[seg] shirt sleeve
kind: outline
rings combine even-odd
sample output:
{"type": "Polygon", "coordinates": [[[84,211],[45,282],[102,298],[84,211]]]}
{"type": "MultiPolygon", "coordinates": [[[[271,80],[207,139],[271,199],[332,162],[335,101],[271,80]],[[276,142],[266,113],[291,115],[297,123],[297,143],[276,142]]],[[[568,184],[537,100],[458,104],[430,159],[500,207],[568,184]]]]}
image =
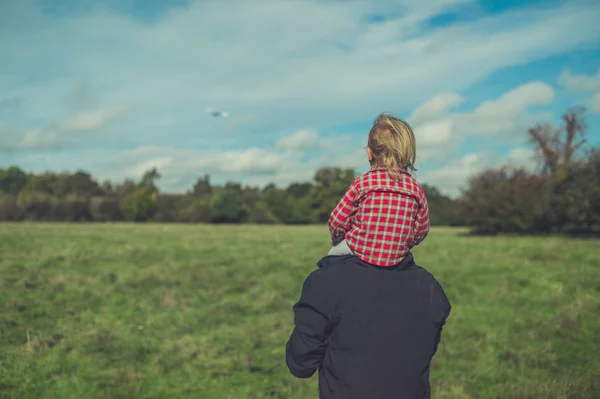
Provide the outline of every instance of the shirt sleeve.
{"type": "Polygon", "coordinates": [[[351,229],[351,217],[357,212],[356,201],[359,192],[357,180],[355,180],[350,186],[346,192],[332,212],[328,221],[328,225],[331,236],[331,243],[334,245],[344,239],[346,232],[351,229]]]}
{"type": "Polygon", "coordinates": [[[428,202],[422,189],[419,189],[419,207],[414,225],[415,246],[424,240],[428,233],[430,228],[430,223],[428,202]]]}
{"type": "Polygon", "coordinates": [[[310,378],[320,366],[324,357],[328,339],[332,326],[332,316],[334,307],[332,303],[331,286],[323,281],[322,270],[316,270],[308,276],[304,284],[300,300],[293,306],[295,327],[286,345],[286,362],[291,374],[299,378],[310,378]]]}

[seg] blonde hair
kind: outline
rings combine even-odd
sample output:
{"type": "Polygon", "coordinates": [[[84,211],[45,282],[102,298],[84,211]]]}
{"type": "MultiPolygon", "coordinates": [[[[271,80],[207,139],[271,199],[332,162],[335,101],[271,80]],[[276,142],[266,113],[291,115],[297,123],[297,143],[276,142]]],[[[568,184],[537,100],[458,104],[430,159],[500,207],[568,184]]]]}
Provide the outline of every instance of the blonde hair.
{"type": "Polygon", "coordinates": [[[371,151],[373,156],[372,164],[386,169],[392,178],[396,178],[400,176],[400,172],[408,170],[412,171],[416,171],[415,165],[416,157],[416,140],[412,129],[407,122],[387,114],[380,114],[375,120],[368,136],[368,147],[371,151]]]}

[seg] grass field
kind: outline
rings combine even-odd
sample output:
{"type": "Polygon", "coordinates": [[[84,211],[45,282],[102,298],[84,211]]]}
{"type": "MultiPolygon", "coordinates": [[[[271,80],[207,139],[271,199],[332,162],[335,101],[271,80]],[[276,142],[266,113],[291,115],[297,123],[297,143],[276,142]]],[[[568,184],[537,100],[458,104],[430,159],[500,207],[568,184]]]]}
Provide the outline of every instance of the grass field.
{"type": "MultiPolygon", "coordinates": [[[[0,224],[0,398],[72,399],[121,398],[316,398],[316,378],[301,381],[292,377],[285,366],[284,347],[293,326],[291,306],[298,298],[304,279],[328,248],[325,226],[288,227],[272,226],[0,224]]],[[[600,241],[559,238],[482,238],[461,236],[456,229],[437,228],[415,252],[416,262],[433,272],[443,285],[453,306],[432,371],[433,398],[494,398],[571,399],[600,397],[600,241]]]]}

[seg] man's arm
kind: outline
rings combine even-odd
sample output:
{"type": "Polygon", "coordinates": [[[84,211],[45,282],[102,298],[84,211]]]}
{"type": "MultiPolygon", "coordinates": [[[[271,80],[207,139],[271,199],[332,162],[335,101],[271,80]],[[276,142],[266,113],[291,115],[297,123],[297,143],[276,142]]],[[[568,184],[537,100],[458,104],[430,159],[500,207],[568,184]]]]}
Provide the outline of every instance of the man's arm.
{"type": "Polygon", "coordinates": [[[439,324],[439,328],[434,344],[434,350],[433,352],[434,356],[437,351],[441,338],[442,332],[447,321],[450,315],[452,307],[440,283],[436,281],[435,285],[434,290],[437,291],[436,295],[432,296],[432,302],[434,298],[437,303],[433,303],[434,306],[440,306],[439,318],[436,322],[439,324]]]}
{"type": "Polygon", "coordinates": [[[437,352],[438,347],[441,340],[441,335],[446,322],[448,317],[449,317],[451,311],[451,307],[448,307],[446,312],[441,322],[436,338],[434,345],[433,355],[435,355],[437,352]]]}
{"type": "Polygon", "coordinates": [[[356,181],[354,181],[350,186],[346,192],[332,212],[328,222],[328,225],[331,236],[331,244],[334,245],[338,243],[344,239],[346,232],[351,229],[350,217],[357,212],[355,203],[358,193],[356,181]]]}
{"type": "Polygon", "coordinates": [[[326,349],[328,336],[332,327],[332,316],[334,307],[331,287],[324,282],[323,271],[319,269],[311,273],[305,280],[300,300],[293,306],[295,327],[286,346],[286,363],[291,373],[298,378],[310,378],[321,365],[326,349]]]}

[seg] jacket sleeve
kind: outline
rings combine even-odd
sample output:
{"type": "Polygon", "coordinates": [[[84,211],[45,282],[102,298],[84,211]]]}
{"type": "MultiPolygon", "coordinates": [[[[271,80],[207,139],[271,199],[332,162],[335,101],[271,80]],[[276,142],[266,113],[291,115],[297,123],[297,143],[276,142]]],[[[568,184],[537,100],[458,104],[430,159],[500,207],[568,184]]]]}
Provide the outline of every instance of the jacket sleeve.
{"type": "Polygon", "coordinates": [[[324,281],[323,271],[319,269],[311,273],[304,282],[300,300],[293,307],[295,327],[286,345],[286,362],[291,374],[299,378],[310,378],[321,365],[327,345],[327,340],[332,327],[332,315],[334,306],[332,302],[332,289],[324,281]]]}
{"type": "Polygon", "coordinates": [[[447,320],[450,315],[452,307],[444,291],[442,286],[437,282],[435,287],[437,291],[437,306],[439,306],[440,311],[438,314],[442,316],[437,320],[438,326],[438,332],[434,344],[434,349],[433,354],[436,355],[438,347],[441,340],[441,335],[447,320]]]}
{"type": "Polygon", "coordinates": [[[434,356],[437,352],[438,347],[441,340],[441,335],[445,324],[447,319],[449,316],[451,311],[451,307],[448,307],[444,317],[443,318],[440,324],[439,328],[434,345],[433,355],[434,353],[434,356]]]}

